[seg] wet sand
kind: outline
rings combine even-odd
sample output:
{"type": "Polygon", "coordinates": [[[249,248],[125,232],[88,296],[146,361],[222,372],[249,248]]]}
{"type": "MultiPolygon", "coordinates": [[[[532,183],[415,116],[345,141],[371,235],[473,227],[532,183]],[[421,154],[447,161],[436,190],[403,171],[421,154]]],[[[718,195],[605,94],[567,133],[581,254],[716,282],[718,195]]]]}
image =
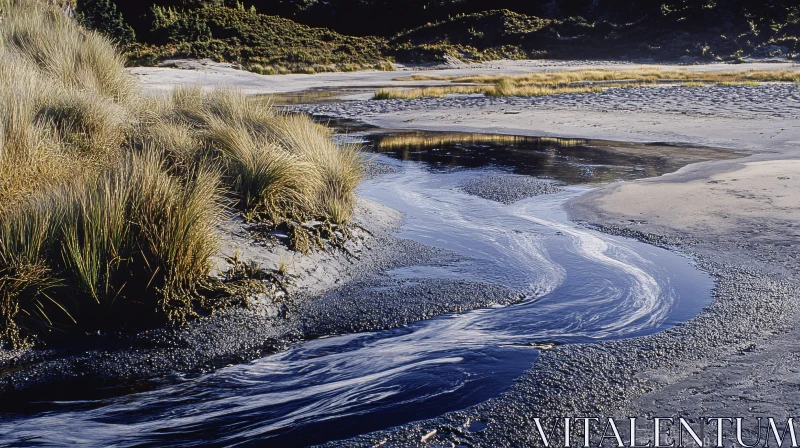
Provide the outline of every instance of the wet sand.
{"type": "MultiPolygon", "coordinates": [[[[326,106],[316,112],[359,118],[371,124],[394,129],[448,130],[645,142],[667,142],[740,149],[754,153],[747,158],[696,164],[658,178],[607,185],[571,203],[571,217],[610,233],[629,236],[685,252],[717,278],[716,300],[708,309],[684,325],[653,336],[601,344],[561,346],[543,353],[535,367],[526,373],[508,393],[476,407],[332,445],[353,446],[407,446],[450,443],[471,446],[517,446],[536,442],[532,417],[575,415],[644,415],[650,413],[699,415],[759,415],[779,418],[795,414],[800,395],[796,370],[798,337],[796,307],[800,288],[798,252],[800,198],[795,195],[800,177],[800,112],[796,85],[765,85],[757,87],[611,89],[600,95],[565,95],[536,99],[486,99],[469,97],[391,102],[358,102],[326,106]]],[[[324,86],[387,85],[393,77],[414,72],[361,72],[349,74],[293,75],[265,77],[217,66],[190,70],[133,68],[150,92],[165,91],[180,82],[243,88],[250,93],[268,93],[324,86]]],[[[492,63],[469,68],[443,70],[434,74],[515,73],[565,66],[578,69],[590,64],[551,64],[538,62],[492,63]]],[[[690,67],[694,69],[752,69],[765,67],[717,65],[690,67]]],[[[777,63],[766,68],[788,68],[777,63]]]]}
{"type": "Polygon", "coordinates": [[[747,150],[753,154],[743,159],[698,163],[661,177],[604,186],[571,203],[571,217],[610,233],[621,234],[678,250],[695,258],[699,266],[714,274],[717,280],[716,301],[700,315],[680,327],[651,337],[591,346],[564,346],[546,353],[509,393],[475,408],[340,443],[345,446],[411,446],[429,443],[462,444],[466,446],[515,446],[538,443],[532,418],[572,415],[683,415],[697,418],[708,415],[757,416],[781,418],[796,415],[798,399],[797,310],[800,266],[800,199],[797,195],[800,177],[800,103],[796,84],[750,87],[613,89],[599,95],[564,95],[538,99],[447,98],[380,104],[350,103],[322,106],[317,113],[348,116],[350,109],[369,124],[395,129],[449,130],[604,139],[641,142],[671,142],[747,150]],[[471,432],[470,423],[478,420],[489,425],[471,432]]]}

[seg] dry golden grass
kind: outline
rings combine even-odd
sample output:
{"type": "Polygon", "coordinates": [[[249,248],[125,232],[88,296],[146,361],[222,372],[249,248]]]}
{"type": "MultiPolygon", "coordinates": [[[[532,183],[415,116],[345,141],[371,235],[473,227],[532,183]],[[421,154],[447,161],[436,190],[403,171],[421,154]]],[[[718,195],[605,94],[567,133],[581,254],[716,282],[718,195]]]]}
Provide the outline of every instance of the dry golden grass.
{"type": "Polygon", "coordinates": [[[549,137],[530,137],[510,135],[466,133],[426,133],[421,135],[414,133],[401,133],[381,138],[377,144],[377,149],[387,151],[408,148],[429,148],[452,144],[463,144],[470,145],[486,143],[514,145],[523,142],[528,142],[534,139],[541,143],[553,143],[561,147],[567,147],[585,145],[586,141],[582,139],[569,139],[549,137]]]}
{"type": "Polygon", "coordinates": [[[507,80],[517,84],[566,84],[580,82],[619,81],[662,81],[731,82],[756,81],[765,82],[797,82],[800,78],[800,70],[733,70],[723,71],[666,70],[660,69],[641,68],[625,70],[571,70],[552,72],[537,72],[520,75],[484,75],[449,77],[440,77],[425,75],[416,75],[409,77],[395,78],[394,81],[409,81],[432,80],[489,84],[507,80]]]}
{"type": "Polygon", "coordinates": [[[373,98],[377,100],[394,99],[412,99],[426,97],[441,97],[453,94],[482,94],[488,96],[543,96],[559,94],[590,93],[602,92],[603,88],[590,86],[580,87],[565,87],[533,86],[519,87],[508,85],[501,86],[478,86],[474,87],[456,86],[441,86],[406,90],[400,89],[383,88],[378,90],[373,98]]]}
{"type": "Polygon", "coordinates": [[[354,191],[362,178],[364,161],[355,145],[344,145],[339,147],[332,142],[330,129],[315,123],[306,115],[280,115],[272,121],[269,131],[276,141],[290,153],[313,168],[307,174],[313,176],[317,189],[313,196],[317,213],[328,217],[338,223],[346,222],[351,216],[354,198],[354,191]]]}
{"type": "MultiPolygon", "coordinates": [[[[336,222],[346,222],[351,215],[355,189],[359,182],[363,171],[363,161],[355,147],[348,146],[340,147],[333,143],[329,129],[314,122],[306,116],[275,113],[267,98],[252,99],[235,90],[218,90],[205,94],[198,88],[182,88],[175,91],[171,99],[171,107],[164,107],[162,121],[171,120],[186,123],[197,142],[187,146],[196,149],[192,157],[191,151],[183,158],[215,157],[221,160],[231,185],[238,193],[240,199],[239,208],[253,216],[257,215],[276,223],[287,218],[303,219],[324,217],[336,222]]],[[[152,140],[176,140],[178,136],[174,127],[162,129],[155,125],[150,131],[152,140]]]]}
{"type": "Polygon", "coordinates": [[[165,172],[160,154],[149,152],[141,154],[132,153],[108,170],[36,194],[23,205],[4,215],[0,228],[0,318],[6,319],[3,329],[17,333],[20,328],[32,333],[57,331],[76,326],[84,330],[96,329],[100,321],[105,329],[127,323],[135,325],[155,320],[180,322],[193,314],[194,287],[208,274],[210,257],[216,253],[217,239],[214,229],[221,217],[219,177],[213,170],[199,170],[185,183],[165,172]]]}
{"type": "Polygon", "coordinates": [[[476,84],[472,86],[441,86],[416,89],[379,89],[373,99],[390,99],[394,98],[409,99],[424,97],[435,97],[458,93],[481,94],[489,96],[537,96],[570,93],[580,93],[599,92],[608,87],[626,87],[668,82],[695,87],[709,83],[720,85],[757,85],[762,82],[800,82],[800,70],[707,71],[644,69],[633,69],[629,70],[582,70],[532,73],[521,75],[484,75],[449,77],[440,77],[425,75],[416,75],[409,77],[395,78],[395,81],[420,81],[433,80],[476,84]]]}
{"type": "Polygon", "coordinates": [[[350,218],[355,189],[363,167],[356,150],[334,146],[329,131],[307,118],[278,114],[268,105],[230,89],[205,93],[198,87],[177,89],[171,96],[156,98],[140,96],[135,82],[123,68],[122,58],[108,39],[80,28],[57,8],[36,0],[0,0],[0,167],[0,345],[22,346],[30,335],[45,336],[55,331],[80,331],[184,321],[203,300],[196,288],[208,280],[209,260],[217,251],[216,227],[232,201],[251,216],[279,224],[290,220],[321,219],[342,222],[350,218]]]}

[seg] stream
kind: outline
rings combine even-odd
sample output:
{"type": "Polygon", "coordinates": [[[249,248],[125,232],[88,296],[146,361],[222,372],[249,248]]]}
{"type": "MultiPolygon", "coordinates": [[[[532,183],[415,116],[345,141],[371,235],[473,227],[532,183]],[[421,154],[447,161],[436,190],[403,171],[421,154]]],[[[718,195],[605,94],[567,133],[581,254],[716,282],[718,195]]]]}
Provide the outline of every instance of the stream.
{"type": "Polygon", "coordinates": [[[692,162],[725,156],[710,149],[553,139],[517,138],[414,132],[350,135],[345,138],[365,143],[385,173],[364,181],[358,194],[401,211],[406,217],[399,236],[458,253],[459,261],[437,266],[412,266],[388,271],[389,278],[413,284],[424,278],[467,280],[500,285],[525,293],[522,303],[437,317],[392,330],[327,337],[295,344],[287,350],[249,363],[227,367],[202,376],[187,377],[149,391],[98,400],[49,403],[49,410],[23,415],[4,415],[0,421],[0,445],[43,446],[76,444],[128,446],[305,446],[333,441],[469,407],[501,394],[525,371],[534,365],[540,350],[559,344],[588,343],[653,334],[692,318],[710,303],[713,279],[680,254],[625,238],[606,235],[569,221],[564,204],[602,182],[657,176],[692,162]],[[468,193],[467,184],[490,190],[498,183],[532,177],[554,188],[549,193],[504,203],[468,193]]]}

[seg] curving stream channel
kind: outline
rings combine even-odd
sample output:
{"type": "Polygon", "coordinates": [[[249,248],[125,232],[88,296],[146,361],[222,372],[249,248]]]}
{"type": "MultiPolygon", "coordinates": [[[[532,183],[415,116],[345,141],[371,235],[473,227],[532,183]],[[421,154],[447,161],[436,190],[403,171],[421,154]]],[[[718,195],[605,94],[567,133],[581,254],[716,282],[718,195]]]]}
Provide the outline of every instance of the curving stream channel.
{"type": "Polygon", "coordinates": [[[393,330],[329,337],[298,343],[289,349],[250,363],[228,367],[203,376],[178,380],[155,390],[101,400],[48,403],[48,410],[26,415],[0,415],[0,445],[34,446],[75,444],[130,446],[304,446],[332,441],[468,407],[500,394],[537,361],[538,350],[550,344],[581,343],[648,335],[691,318],[710,302],[713,280],[680,255],[629,239],[599,233],[569,221],[563,205],[598,182],[658,175],[694,161],[729,156],[713,150],[657,145],[644,146],[554,139],[468,137],[454,134],[400,133],[348,137],[367,141],[384,173],[364,182],[359,194],[402,211],[406,217],[400,236],[459,253],[464,258],[446,265],[410,267],[389,271],[390,278],[412,284],[426,278],[468,280],[505,286],[523,292],[527,298],[519,304],[438,317],[393,330]],[[531,186],[520,179],[533,176],[560,189],[505,204],[473,193],[496,190],[498,184],[531,186]]]}

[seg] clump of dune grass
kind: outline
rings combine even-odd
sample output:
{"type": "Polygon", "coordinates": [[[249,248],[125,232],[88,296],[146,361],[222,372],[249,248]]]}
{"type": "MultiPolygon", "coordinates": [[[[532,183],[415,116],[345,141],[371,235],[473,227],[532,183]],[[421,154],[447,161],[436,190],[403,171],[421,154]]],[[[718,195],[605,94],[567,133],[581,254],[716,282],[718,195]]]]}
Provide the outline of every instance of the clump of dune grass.
{"type": "Polygon", "coordinates": [[[761,85],[761,82],[752,80],[747,80],[743,81],[722,81],[716,82],[717,86],[725,87],[742,86],[757,87],[761,85]]]}
{"type": "Polygon", "coordinates": [[[299,249],[306,251],[323,233],[305,222],[324,220],[327,233],[351,217],[355,187],[361,175],[361,160],[354,148],[334,146],[329,131],[307,118],[275,113],[271,106],[231,90],[204,92],[199,88],[183,88],[166,97],[140,96],[133,79],[124,71],[122,58],[108,39],[81,28],[57,8],[35,0],[0,0],[0,171],[0,344],[20,347],[37,338],[45,340],[51,335],[185,322],[219,293],[232,294],[231,288],[218,286],[208,275],[211,257],[217,253],[217,225],[233,204],[245,215],[270,227],[287,226],[299,249]]]}
{"type": "Polygon", "coordinates": [[[0,226],[0,314],[4,338],[11,340],[18,339],[20,332],[40,335],[69,329],[92,330],[182,321],[193,315],[193,300],[199,295],[196,290],[210,270],[210,257],[217,252],[217,239],[214,229],[220,220],[222,212],[218,173],[211,170],[197,170],[187,182],[169,175],[159,154],[147,152],[140,154],[131,153],[111,168],[36,195],[3,216],[0,226]]]}
{"type": "Polygon", "coordinates": [[[630,87],[652,85],[662,83],[675,83],[686,86],[695,87],[712,83],[723,86],[745,85],[756,86],[763,82],[800,82],[800,70],[709,71],[644,69],[630,70],[580,70],[549,72],[539,72],[520,75],[484,75],[449,77],[441,77],[425,75],[415,75],[408,77],[396,78],[395,81],[449,81],[455,83],[470,83],[475,85],[439,86],[416,89],[379,89],[373,99],[409,99],[425,97],[436,97],[454,94],[482,94],[488,96],[538,96],[575,93],[596,93],[610,87],[630,87]]]}
{"type": "Polygon", "coordinates": [[[79,27],[59,9],[34,0],[6,0],[4,10],[0,36],[7,51],[25,59],[27,63],[34,67],[42,74],[62,87],[94,92],[117,101],[127,101],[135,95],[135,84],[124,70],[124,59],[115,49],[105,37],[95,32],[85,30],[79,27]]]}
{"type": "Polygon", "coordinates": [[[2,20],[0,24],[0,79],[0,122],[0,212],[44,186],[57,184],[83,170],[98,169],[109,162],[124,140],[129,116],[130,104],[135,97],[135,84],[123,68],[123,61],[109,41],[98,34],[81,29],[57,8],[32,0],[5,0],[2,5],[2,20]]]}
{"type": "MultiPolygon", "coordinates": [[[[207,93],[195,87],[175,89],[161,121],[184,123],[196,140],[172,146],[192,148],[181,152],[185,160],[207,158],[219,161],[235,196],[237,207],[251,217],[276,223],[289,219],[297,221],[322,218],[338,223],[346,222],[351,216],[355,190],[361,178],[363,161],[355,147],[334,145],[329,129],[314,122],[306,116],[276,113],[264,99],[252,99],[235,90],[217,90],[207,93]]],[[[149,129],[148,138],[156,141],[177,140],[178,134],[174,127],[161,128],[156,126],[149,129]]]]}

